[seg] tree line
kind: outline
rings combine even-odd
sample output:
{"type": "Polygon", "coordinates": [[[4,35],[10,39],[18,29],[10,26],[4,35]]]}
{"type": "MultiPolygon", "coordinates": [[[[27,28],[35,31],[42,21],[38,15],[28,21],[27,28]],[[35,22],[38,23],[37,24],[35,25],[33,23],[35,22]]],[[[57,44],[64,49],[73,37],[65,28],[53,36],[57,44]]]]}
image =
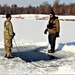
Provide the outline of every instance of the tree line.
{"type": "Polygon", "coordinates": [[[60,4],[59,1],[60,0],[55,0],[53,4],[54,5],[49,4],[48,2],[44,2],[38,6],[34,7],[35,6],[30,5],[27,7],[18,7],[17,4],[12,4],[14,5],[9,6],[6,4],[2,6],[0,4],[0,14],[4,14],[8,13],[13,14],[50,14],[51,11],[54,11],[56,15],[75,15],[75,3],[66,4],[64,3],[60,4]]]}

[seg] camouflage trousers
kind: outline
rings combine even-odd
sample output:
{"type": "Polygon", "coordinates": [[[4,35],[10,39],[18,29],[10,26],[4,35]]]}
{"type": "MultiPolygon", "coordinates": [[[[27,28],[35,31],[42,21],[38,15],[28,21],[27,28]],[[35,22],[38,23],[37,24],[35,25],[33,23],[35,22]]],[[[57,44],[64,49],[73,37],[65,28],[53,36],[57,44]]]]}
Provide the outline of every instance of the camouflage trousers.
{"type": "Polygon", "coordinates": [[[10,56],[12,55],[11,51],[12,45],[12,39],[5,39],[4,37],[4,43],[5,51],[5,55],[10,56]]]}

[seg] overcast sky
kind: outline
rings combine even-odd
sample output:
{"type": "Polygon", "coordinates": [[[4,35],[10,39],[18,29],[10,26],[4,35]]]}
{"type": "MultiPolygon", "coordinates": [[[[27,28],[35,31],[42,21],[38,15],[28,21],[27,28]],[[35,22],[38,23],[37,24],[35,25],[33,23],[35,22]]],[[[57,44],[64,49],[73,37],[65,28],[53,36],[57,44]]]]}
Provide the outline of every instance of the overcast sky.
{"type": "MultiPolygon", "coordinates": [[[[10,5],[14,4],[17,4],[17,6],[22,6],[20,7],[25,6],[23,7],[31,5],[34,6],[39,6],[41,4],[45,1],[46,1],[50,4],[53,4],[55,0],[0,0],[0,4],[3,6],[5,4],[12,6],[10,5]]],[[[64,3],[68,4],[71,3],[75,3],[75,0],[58,0],[61,2],[59,3],[64,3]]]]}

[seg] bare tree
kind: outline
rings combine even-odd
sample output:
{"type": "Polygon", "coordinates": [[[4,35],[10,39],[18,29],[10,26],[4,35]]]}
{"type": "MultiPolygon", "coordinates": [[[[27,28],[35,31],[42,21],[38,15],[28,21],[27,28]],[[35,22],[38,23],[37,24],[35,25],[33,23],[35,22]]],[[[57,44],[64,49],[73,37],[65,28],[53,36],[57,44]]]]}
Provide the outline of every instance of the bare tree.
{"type": "Polygon", "coordinates": [[[17,9],[17,6],[18,5],[14,4],[11,6],[12,10],[12,14],[18,14],[16,13],[17,9]]]}
{"type": "Polygon", "coordinates": [[[52,6],[51,4],[50,4],[46,1],[39,5],[40,6],[35,7],[30,5],[27,7],[19,7],[15,4],[14,4],[10,6],[9,6],[6,4],[5,3],[2,7],[0,4],[0,14],[4,14],[8,13],[15,14],[50,14],[51,11],[54,11],[56,13],[54,14],[61,15],[75,15],[75,3],[65,4],[66,3],[60,4],[59,5],[59,0],[55,0],[52,6]]]}
{"type": "Polygon", "coordinates": [[[55,0],[53,5],[53,9],[56,15],[57,14],[59,13],[58,9],[59,11],[59,0],[55,0]]]}

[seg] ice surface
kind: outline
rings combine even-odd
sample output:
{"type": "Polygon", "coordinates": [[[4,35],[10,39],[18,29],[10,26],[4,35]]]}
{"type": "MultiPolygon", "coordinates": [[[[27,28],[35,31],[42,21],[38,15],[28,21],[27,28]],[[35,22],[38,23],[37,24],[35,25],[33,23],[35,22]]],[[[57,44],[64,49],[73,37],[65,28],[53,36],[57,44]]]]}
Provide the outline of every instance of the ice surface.
{"type": "MultiPolygon", "coordinates": [[[[46,54],[48,50],[48,46],[47,35],[46,35],[43,33],[45,28],[46,28],[46,26],[48,22],[48,20],[36,20],[35,17],[37,16],[42,17],[42,15],[38,16],[40,15],[37,15],[33,16],[35,15],[29,16],[30,15],[25,16],[27,15],[22,15],[22,17],[28,17],[23,19],[12,18],[12,20],[11,20],[13,24],[14,30],[16,34],[15,39],[14,38],[13,43],[13,44],[15,48],[12,49],[13,53],[13,55],[16,57],[13,59],[8,59],[4,57],[4,53],[3,38],[3,26],[4,26],[3,24],[5,20],[5,18],[0,18],[0,75],[30,75],[39,74],[43,75],[62,74],[75,74],[75,34],[74,36],[75,28],[75,22],[73,21],[60,21],[60,38],[57,38],[56,45],[56,53],[53,55],[55,58],[51,60],[51,56],[47,56],[46,54]],[[30,60],[32,60],[32,62],[27,62],[25,61],[25,57],[26,57],[30,60]],[[14,40],[16,41],[16,43],[15,45],[14,40]]],[[[69,19],[70,18],[74,19],[74,17],[68,16],[69,19]]],[[[63,19],[63,16],[59,16],[59,18],[63,19]]],[[[68,18],[67,17],[64,16],[64,18],[68,18]]],[[[14,16],[16,16],[15,14],[14,16]]]]}

